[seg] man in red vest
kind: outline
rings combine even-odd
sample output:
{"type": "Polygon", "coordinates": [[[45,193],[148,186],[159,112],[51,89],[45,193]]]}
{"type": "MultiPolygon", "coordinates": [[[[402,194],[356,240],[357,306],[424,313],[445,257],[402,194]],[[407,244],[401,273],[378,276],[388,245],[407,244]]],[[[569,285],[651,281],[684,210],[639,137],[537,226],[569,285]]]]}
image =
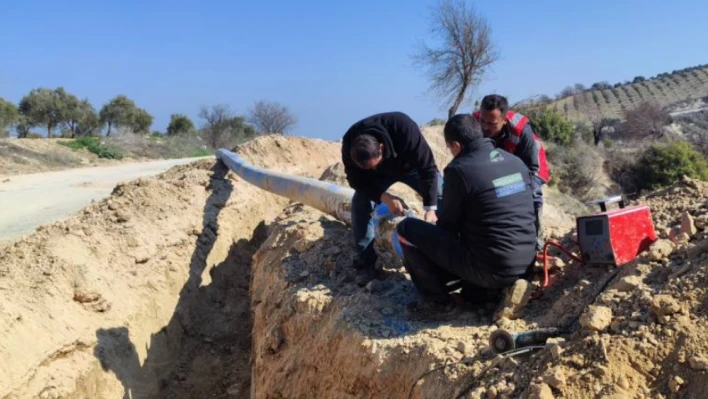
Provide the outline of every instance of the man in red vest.
{"type": "Polygon", "coordinates": [[[532,188],[536,215],[537,241],[537,250],[542,250],[543,240],[541,239],[542,227],[541,223],[543,202],[542,185],[549,182],[549,172],[545,150],[542,143],[533,131],[528,118],[522,114],[509,110],[508,99],[499,95],[488,95],[483,98],[479,111],[473,113],[474,117],[480,122],[484,135],[494,140],[497,147],[502,148],[520,158],[526,165],[532,173],[532,188]]]}

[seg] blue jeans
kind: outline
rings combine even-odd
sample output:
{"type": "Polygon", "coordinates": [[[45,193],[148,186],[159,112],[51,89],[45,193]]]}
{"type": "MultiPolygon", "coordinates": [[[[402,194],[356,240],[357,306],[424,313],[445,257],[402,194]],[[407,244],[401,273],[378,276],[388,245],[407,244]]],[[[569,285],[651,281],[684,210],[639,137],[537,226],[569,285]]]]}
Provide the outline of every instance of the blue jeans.
{"type": "MultiPolygon", "coordinates": [[[[355,263],[362,267],[373,267],[376,262],[377,258],[373,245],[375,234],[372,217],[373,207],[381,201],[377,198],[375,202],[371,201],[358,191],[355,191],[352,202],[352,227],[358,258],[355,263]]],[[[421,179],[417,172],[412,172],[397,179],[393,178],[383,181],[383,187],[387,189],[394,184],[398,182],[405,184],[415,190],[419,195],[423,196],[423,187],[421,179]]],[[[438,204],[436,213],[439,214],[442,204],[442,195],[443,177],[438,171],[438,185],[437,190],[438,204]]]]}

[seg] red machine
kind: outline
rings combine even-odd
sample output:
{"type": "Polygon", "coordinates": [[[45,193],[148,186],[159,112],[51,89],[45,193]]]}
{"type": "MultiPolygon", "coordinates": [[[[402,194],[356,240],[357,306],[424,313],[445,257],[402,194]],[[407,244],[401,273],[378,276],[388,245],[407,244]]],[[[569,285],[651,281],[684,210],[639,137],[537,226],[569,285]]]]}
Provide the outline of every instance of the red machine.
{"type": "Polygon", "coordinates": [[[637,206],[625,207],[622,195],[599,200],[592,203],[600,206],[601,213],[577,218],[577,231],[582,260],[586,264],[607,264],[620,266],[634,260],[638,255],[649,247],[657,238],[651,216],[651,212],[648,206],[637,206]],[[611,203],[619,203],[619,208],[608,211],[606,206],[611,203]]]}

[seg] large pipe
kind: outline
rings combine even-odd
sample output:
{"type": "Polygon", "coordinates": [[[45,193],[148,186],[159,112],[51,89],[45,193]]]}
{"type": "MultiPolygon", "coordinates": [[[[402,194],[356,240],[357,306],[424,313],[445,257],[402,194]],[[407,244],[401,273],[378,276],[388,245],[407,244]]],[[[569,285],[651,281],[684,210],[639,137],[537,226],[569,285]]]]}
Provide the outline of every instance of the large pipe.
{"type": "MultiPolygon", "coordinates": [[[[220,160],[231,170],[244,180],[262,189],[281,196],[304,204],[330,215],[343,222],[351,225],[351,206],[354,190],[334,184],[310,178],[277,172],[252,165],[239,156],[225,149],[218,149],[215,156],[220,160]]],[[[402,259],[402,252],[395,227],[404,217],[394,217],[388,210],[386,204],[378,204],[374,210],[373,218],[375,227],[377,247],[382,247],[396,254],[402,259]]],[[[412,211],[406,216],[413,216],[412,211]]]]}

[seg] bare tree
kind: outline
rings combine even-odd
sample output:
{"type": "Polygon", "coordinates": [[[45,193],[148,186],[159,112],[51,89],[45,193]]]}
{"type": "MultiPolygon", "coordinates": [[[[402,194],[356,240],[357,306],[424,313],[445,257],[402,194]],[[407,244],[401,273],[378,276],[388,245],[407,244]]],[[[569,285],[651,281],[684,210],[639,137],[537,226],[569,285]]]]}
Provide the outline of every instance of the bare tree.
{"type": "Polygon", "coordinates": [[[233,146],[242,140],[246,139],[255,135],[255,131],[252,126],[248,125],[243,117],[237,116],[229,109],[228,105],[215,105],[210,107],[202,106],[197,116],[206,121],[200,130],[200,134],[209,146],[214,149],[233,146]]]}
{"type": "Polygon", "coordinates": [[[468,90],[478,85],[487,70],[499,57],[491,38],[491,30],[485,19],[477,14],[473,6],[466,4],[465,0],[443,0],[433,9],[431,33],[442,42],[439,47],[433,48],[423,44],[420,49],[413,57],[415,65],[427,68],[427,73],[431,81],[430,90],[439,96],[445,98],[446,103],[451,104],[448,113],[448,118],[454,116],[462,103],[468,90]]]}
{"type": "Polygon", "coordinates": [[[288,108],[278,103],[261,100],[255,103],[249,114],[249,122],[253,124],[260,133],[266,133],[285,134],[297,124],[297,118],[290,112],[288,108]]]}
{"type": "Polygon", "coordinates": [[[576,108],[579,112],[587,117],[593,134],[593,142],[596,146],[601,142],[605,128],[610,127],[615,121],[611,118],[605,116],[595,102],[590,103],[583,93],[574,97],[576,108]]]}
{"type": "Polygon", "coordinates": [[[667,110],[660,106],[657,102],[641,102],[636,108],[625,112],[625,122],[622,128],[622,134],[628,138],[638,139],[653,138],[660,138],[663,134],[663,128],[670,123],[670,116],[667,110]]]}

